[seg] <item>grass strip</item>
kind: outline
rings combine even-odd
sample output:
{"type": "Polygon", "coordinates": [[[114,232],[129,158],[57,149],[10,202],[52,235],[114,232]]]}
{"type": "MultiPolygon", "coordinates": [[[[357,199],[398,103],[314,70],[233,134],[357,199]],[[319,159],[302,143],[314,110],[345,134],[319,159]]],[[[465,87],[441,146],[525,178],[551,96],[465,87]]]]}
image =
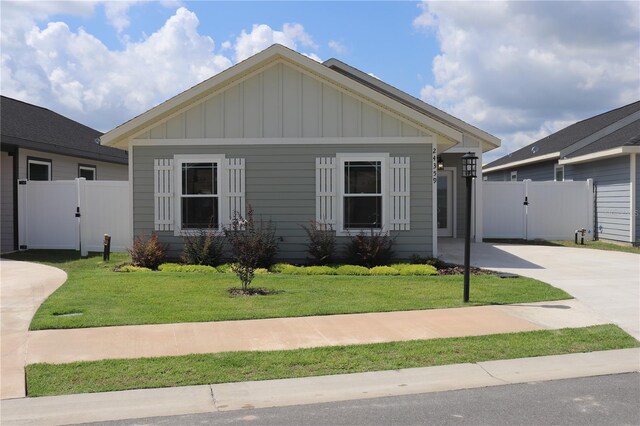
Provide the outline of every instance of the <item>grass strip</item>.
{"type": "Polygon", "coordinates": [[[38,396],[111,391],[288,378],[398,369],[485,361],[638,347],[640,343],[613,324],[581,328],[573,328],[457,338],[437,339],[279,351],[255,352],[238,352],[138,359],[124,359],[62,364],[35,364],[27,366],[27,391],[29,396],[38,396]]]}
{"type": "MultiPolygon", "coordinates": [[[[239,287],[239,281],[234,274],[212,273],[164,272],[127,273],[112,271],[115,265],[128,259],[125,255],[113,253],[111,262],[103,262],[100,256],[94,255],[82,260],[74,253],[63,254],[44,251],[28,251],[16,257],[22,260],[40,261],[62,268],[68,273],[68,280],[40,306],[30,326],[31,330],[93,327],[122,325],[200,322],[376,312],[462,307],[463,275],[441,276],[315,276],[264,274],[257,275],[251,286],[274,290],[274,294],[264,296],[232,297],[227,290],[231,287],[239,287]],[[72,316],[63,316],[68,313],[77,314],[72,316]]],[[[569,299],[570,295],[545,283],[525,277],[504,279],[491,275],[478,275],[471,278],[471,305],[522,303],[569,299]]]]}

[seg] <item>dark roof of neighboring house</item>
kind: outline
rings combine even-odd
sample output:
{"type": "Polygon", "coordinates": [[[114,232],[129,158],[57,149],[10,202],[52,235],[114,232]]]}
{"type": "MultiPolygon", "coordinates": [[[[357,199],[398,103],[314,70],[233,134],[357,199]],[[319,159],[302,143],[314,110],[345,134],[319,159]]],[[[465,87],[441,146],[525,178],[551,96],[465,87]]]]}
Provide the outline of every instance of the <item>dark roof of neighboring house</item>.
{"type": "Polygon", "coordinates": [[[629,124],[612,133],[601,138],[586,146],[567,155],[566,158],[571,158],[619,147],[624,146],[640,146],[640,120],[637,120],[629,124]]]}
{"type": "Polygon", "coordinates": [[[13,145],[24,148],[89,159],[122,164],[127,164],[128,153],[124,150],[98,145],[96,141],[102,133],[45,108],[34,105],[4,96],[0,96],[0,131],[2,144],[13,145]]]}
{"type": "Polygon", "coordinates": [[[559,131],[526,146],[514,152],[483,166],[484,169],[506,165],[518,161],[531,160],[546,155],[558,152],[594,133],[640,110],[640,100],[628,105],[600,114],[573,124],[559,131]]]}

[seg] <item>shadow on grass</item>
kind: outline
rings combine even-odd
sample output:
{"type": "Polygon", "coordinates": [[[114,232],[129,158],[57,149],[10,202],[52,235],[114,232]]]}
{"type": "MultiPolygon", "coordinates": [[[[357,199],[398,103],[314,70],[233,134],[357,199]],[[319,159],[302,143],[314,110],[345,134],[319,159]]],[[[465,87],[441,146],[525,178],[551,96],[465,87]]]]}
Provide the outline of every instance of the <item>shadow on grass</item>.
{"type": "MultiPolygon", "coordinates": [[[[49,264],[62,264],[83,259],[80,255],[80,251],[70,250],[26,250],[4,254],[0,257],[3,259],[30,262],[35,262],[49,264]]],[[[90,252],[87,258],[97,258],[102,256],[102,253],[90,252]]]]}

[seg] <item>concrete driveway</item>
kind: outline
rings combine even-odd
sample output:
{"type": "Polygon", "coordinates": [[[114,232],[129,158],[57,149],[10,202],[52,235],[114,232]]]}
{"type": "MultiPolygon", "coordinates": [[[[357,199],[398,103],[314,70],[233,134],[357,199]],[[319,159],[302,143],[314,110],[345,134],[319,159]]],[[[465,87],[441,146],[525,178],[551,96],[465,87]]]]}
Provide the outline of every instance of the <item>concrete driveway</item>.
{"type": "MultiPolygon", "coordinates": [[[[476,243],[471,246],[471,261],[472,265],[484,268],[519,274],[546,282],[569,293],[605,318],[619,326],[640,341],[640,255],[628,253],[587,249],[545,246],[476,243]]],[[[441,258],[449,262],[463,264],[464,239],[439,239],[438,244],[441,258]]],[[[470,289],[473,293],[473,282],[470,289]]]]}
{"type": "Polygon", "coordinates": [[[26,262],[21,262],[2,259],[0,263],[0,352],[1,356],[0,371],[0,399],[26,397],[24,369],[27,351],[28,329],[32,318],[38,308],[46,298],[66,281],[67,275],[64,271],[50,266],[26,262]]]}

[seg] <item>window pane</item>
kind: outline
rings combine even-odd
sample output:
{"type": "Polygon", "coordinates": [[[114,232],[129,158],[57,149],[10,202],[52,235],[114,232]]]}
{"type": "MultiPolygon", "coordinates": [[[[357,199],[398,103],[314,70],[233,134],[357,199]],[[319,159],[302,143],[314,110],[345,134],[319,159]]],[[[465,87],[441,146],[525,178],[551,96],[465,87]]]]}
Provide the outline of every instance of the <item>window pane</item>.
{"type": "Polygon", "coordinates": [[[367,196],[363,197],[344,197],[344,229],[353,229],[382,228],[382,196],[367,196]]]}
{"type": "Polygon", "coordinates": [[[209,163],[184,163],[182,166],[182,174],[183,186],[182,193],[191,195],[198,194],[217,194],[217,168],[215,164],[209,163]]]}
{"type": "Polygon", "coordinates": [[[50,172],[49,174],[50,167],[49,165],[34,163],[29,163],[29,180],[38,181],[46,181],[50,180],[50,172]]]}
{"type": "Polygon", "coordinates": [[[372,161],[368,162],[362,161],[350,161],[345,163],[345,194],[379,194],[381,191],[381,162],[377,161],[372,161]]]}
{"type": "Polygon", "coordinates": [[[218,198],[210,197],[198,197],[194,198],[188,197],[184,197],[182,200],[182,229],[194,229],[208,228],[210,224],[214,228],[218,229],[218,198]]]}
{"type": "Polygon", "coordinates": [[[556,171],[556,181],[563,181],[563,175],[564,169],[562,168],[557,168],[556,171]]]}
{"type": "Polygon", "coordinates": [[[87,180],[95,180],[95,169],[81,168],[80,171],[79,176],[80,178],[84,178],[87,180]]]}

